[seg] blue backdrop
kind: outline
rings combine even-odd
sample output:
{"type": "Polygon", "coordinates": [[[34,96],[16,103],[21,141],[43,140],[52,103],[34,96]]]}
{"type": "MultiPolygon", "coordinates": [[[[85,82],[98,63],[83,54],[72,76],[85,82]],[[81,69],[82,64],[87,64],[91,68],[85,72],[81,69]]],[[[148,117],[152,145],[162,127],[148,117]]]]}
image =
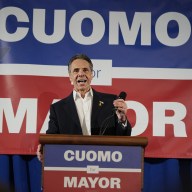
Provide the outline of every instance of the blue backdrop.
{"type": "MultiPolygon", "coordinates": [[[[164,159],[150,158],[146,158],[144,164],[144,187],[143,192],[192,192],[192,160],[188,159],[164,159]]],[[[35,156],[25,155],[0,155],[0,179],[2,187],[1,192],[13,192],[11,191],[18,192],[41,192],[41,164],[35,156]]]]}

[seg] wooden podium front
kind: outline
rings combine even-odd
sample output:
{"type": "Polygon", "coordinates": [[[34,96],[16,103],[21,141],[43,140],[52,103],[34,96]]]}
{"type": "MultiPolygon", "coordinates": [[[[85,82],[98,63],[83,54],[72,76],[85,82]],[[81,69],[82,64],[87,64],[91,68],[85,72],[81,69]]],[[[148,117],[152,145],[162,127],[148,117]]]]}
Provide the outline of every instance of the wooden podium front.
{"type": "Polygon", "coordinates": [[[115,192],[119,191],[124,192],[141,192],[143,187],[144,155],[144,149],[148,142],[147,138],[143,137],[113,136],[89,136],[67,135],[50,135],[40,134],[40,142],[43,146],[43,153],[44,157],[43,164],[43,173],[42,177],[43,183],[43,192],[50,192],[56,191],[61,192],[98,192],[106,190],[109,192],[115,192]]]}

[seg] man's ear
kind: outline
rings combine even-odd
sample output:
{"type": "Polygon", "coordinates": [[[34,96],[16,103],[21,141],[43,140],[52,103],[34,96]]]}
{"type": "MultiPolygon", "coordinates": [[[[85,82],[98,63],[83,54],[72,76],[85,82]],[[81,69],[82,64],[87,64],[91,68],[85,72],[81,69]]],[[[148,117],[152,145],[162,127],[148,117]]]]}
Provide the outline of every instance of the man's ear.
{"type": "Polygon", "coordinates": [[[73,82],[71,78],[69,76],[69,79],[71,83],[72,86],[73,84],[73,82]]]}
{"type": "Polygon", "coordinates": [[[73,85],[73,82],[71,78],[70,79],[71,85],[73,85]]]}

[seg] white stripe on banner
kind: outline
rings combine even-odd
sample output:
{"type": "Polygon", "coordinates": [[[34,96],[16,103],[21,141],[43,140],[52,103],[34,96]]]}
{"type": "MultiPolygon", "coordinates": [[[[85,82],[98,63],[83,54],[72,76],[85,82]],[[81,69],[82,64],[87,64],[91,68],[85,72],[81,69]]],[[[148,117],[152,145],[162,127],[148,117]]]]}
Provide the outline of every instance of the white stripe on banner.
{"type": "MultiPolygon", "coordinates": [[[[192,69],[169,68],[150,68],[116,67],[112,67],[112,61],[110,60],[95,60],[94,63],[94,76],[92,84],[95,85],[112,85],[112,78],[116,78],[139,79],[160,79],[181,80],[192,80],[192,69]]],[[[62,77],[68,77],[68,71],[67,66],[44,65],[28,64],[0,64],[0,75],[24,75],[39,76],[62,77]]]]}
{"type": "Polygon", "coordinates": [[[113,73],[112,77],[115,78],[124,78],[149,79],[165,79],[182,80],[192,80],[192,69],[171,68],[131,68],[127,67],[127,68],[114,67],[113,69],[113,73]]]}
{"type": "MultiPolygon", "coordinates": [[[[88,168],[84,167],[86,168],[72,167],[44,167],[44,170],[47,171],[83,171],[87,172],[88,168]]],[[[99,168],[99,172],[141,172],[141,169],[133,169],[117,168],[99,168]]]]}
{"type": "Polygon", "coordinates": [[[39,76],[64,77],[68,75],[67,67],[65,66],[44,65],[28,64],[0,64],[0,75],[24,75],[39,76]]]}

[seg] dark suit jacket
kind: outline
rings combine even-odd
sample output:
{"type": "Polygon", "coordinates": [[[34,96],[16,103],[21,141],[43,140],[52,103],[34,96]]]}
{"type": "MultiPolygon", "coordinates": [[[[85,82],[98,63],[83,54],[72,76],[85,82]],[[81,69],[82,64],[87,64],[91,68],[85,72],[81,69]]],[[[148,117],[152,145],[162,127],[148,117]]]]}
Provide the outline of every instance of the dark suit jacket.
{"type": "MultiPolygon", "coordinates": [[[[118,97],[112,94],[101,93],[93,90],[93,100],[91,120],[91,135],[117,135],[121,136],[124,135],[128,136],[131,135],[131,126],[129,122],[128,122],[126,127],[123,127],[121,123],[119,123],[116,115],[114,111],[113,101],[118,97]]],[[[51,105],[50,110],[50,116],[49,125],[48,129],[46,133],[49,134],[71,134],[82,135],[82,131],[78,115],[73,97],[73,92],[69,96],[51,105]]]]}

